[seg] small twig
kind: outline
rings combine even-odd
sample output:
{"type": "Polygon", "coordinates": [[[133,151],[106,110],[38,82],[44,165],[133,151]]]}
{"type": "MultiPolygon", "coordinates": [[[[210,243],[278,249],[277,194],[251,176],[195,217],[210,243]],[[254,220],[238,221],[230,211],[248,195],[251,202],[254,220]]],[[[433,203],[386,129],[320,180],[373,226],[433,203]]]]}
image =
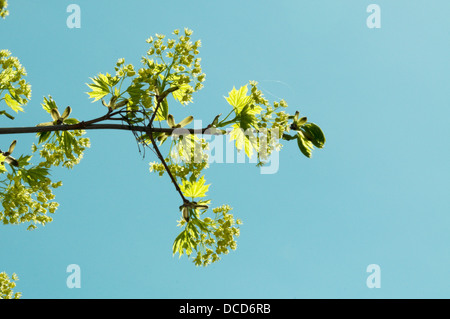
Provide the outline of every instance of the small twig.
{"type": "Polygon", "coordinates": [[[153,134],[149,134],[150,139],[152,143],[154,149],[159,159],[163,165],[169,176],[176,189],[183,201],[183,203],[189,202],[188,201],[184,196],[176,181],[169,168],[165,160],[159,150],[155,141],[153,137],[153,134]]]}
{"type": "MultiPolygon", "coordinates": [[[[155,141],[153,136],[153,132],[149,132],[151,133],[147,133],[150,138],[151,141],[154,149],[157,155],[157,156],[163,165],[171,180],[184,203],[188,202],[184,196],[180,188],[179,187],[175,178],[171,172],[155,141]]],[[[161,95],[161,97],[157,95],[157,105],[148,125],[149,129],[153,129],[153,122],[159,109],[160,105],[163,100],[167,95],[170,92],[164,92],[162,97],[161,95]]],[[[175,91],[175,88],[174,90],[171,91],[175,91]]]]}

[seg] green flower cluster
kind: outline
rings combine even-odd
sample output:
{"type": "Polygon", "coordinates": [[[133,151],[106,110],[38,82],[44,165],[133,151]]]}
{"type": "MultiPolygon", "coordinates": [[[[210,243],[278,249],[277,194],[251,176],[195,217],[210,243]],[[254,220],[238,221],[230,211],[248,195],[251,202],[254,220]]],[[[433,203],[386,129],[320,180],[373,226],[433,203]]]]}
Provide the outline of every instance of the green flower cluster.
{"type": "MultiPolygon", "coordinates": [[[[41,132],[36,134],[39,138],[39,144],[43,146],[40,148],[33,143],[32,148],[33,154],[39,150],[40,156],[46,160],[42,163],[43,167],[49,168],[52,166],[61,166],[68,168],[73,168],[74,165],[78,164],[83,157],[84,152],[86,148],[90,147],[90,142],[89,138],[81,137],[85,134],[85,130],[75,130],[69,131],[41,132]]],[[[76,124],[80,121],[74,118],[68,118],[71,112],[71,108],[67,107],[61,115],[55,102],[51,96],[47,99],[45,96],[42,105],[43,109],[47,111],[51,116],[53,121],[39,124],[38,126],[42,126],[66,124],[76,124]]]]}
{"type": "MultiPolygon", "coordinates": [[[[25,105],[31,97],[31,85],[27,83],[25,79],[23,79],[27,74],[25,69],[16,57],[11,56],[11,52],[7,50],[1,50],[0,53],[0,101],[4,101],[13,111],[17,113],[23,110],[21,106],[25,105]],[[4,91],[8,92],[3,95],[4,91]]],[[[11,119],[15,118],[4,110],[1,110],[0,114],[4,115],[11,119]]]]}
{"type": "Polygon", "coordinates": [[[7,0],[0,0],[0,17],[4,18],[9,15],[9,11],[7,9],[8,4],[7,0]]]}
{"type": "Polygon", "coordinates": [[[42,143],[40,148],[34,144],[32,146],[32,151],[35,152],[39,151],[40,156],[44,159],[43,166],[49,168],[52,166],[62,166],[71,169],[80,162],[83,157],[84,152],[86,148],[90,147],[90,139],[82,137],[86,132],[83,130],[73,130],[75,131],[54,132],[46,143],[42,143]]]}
{"type": "Polygon", "coordinates": [[[200,39],[192,44],[191,39],[192,31],[185,27],[184,34],[180,34],[180,30],[176,30],[172,33],[178,38],[165,40],[165,35],[156,34],[156,38],[151,37],[147,39],[147,43],[152,44],[146,56],[142,57],[142,62],[144,67],[139,69],[138,76],[132,83],[139,84],[145,83],[149,85],[146,91],[147,95],[160,94],[166,89],[166,86],[179,88],[173,92],[173,97],[182,104],[186,105],[192,101],[192,94],[203,87],[202,83],[205,79],[205,75],[202,71],[200,63],[201,59],[196,57],[199,52],[198,50],[201,45],[200,39]]]}
{"type": "Polygon", "coordinates": [[[195,241],[197,247],[197,254],[193,261],[198,266],[206,266],[219,260],[221,254],[228,254],[230,249],[234,250],[238,247],[235,238],[240,236],[240,230],[238,226],[242,224],[240,219],[235,220],[233,215],[228,212],[233,209],[227,205],[222,206],[212,209],[215,216],[214,220],[207,217],[202,221],[209,226],[209,231],[200,235],[195,241]]]}
{"type": "MultiPolygon", "coordinates": [[[[198,56],[201,41],[191,42],[192,31],[184,28],[184,32],[174,31],[175,38],[166,39],[165,35],[157,34],[146,41],[151,46],[142,60],[143,66],[136,73],[133,66],[120,59],[116,64],[116,77],[100,74],[88,86],[93,90],[87,94],[96,101],[110,94],[112,96],[109,103],[104,105],[114,110],[120,107],[125,107],[112,113],[120,114],[125,121],[132,126],[138,123],[153,127],[156,120],[160,126],[166,122],[169,128],[181,128],[193,121],[193,116],[189,116],[177,124],[173,115],[169,112],[168,95],[171,94],[175,101],[185,105],[191,102],[193,93],[201,89],[205,79],[198,56]],[[125,91],[121,89],[122,81],[127,78],[131,83],[125,91]],[[125,92],[130,96],[124,97],[125,92]]],[[[231,208],[224,206],[214,209],[215,218],[203,217],[209,210],[209,200],[203,200],[210,185],[206,185],[202,171],[209,167],[207,151],[209,144],[203,139],[191,134],[174,136],[175,132],[153,132],[152,138],[146,133],[134,133],[138,142],[145,146],[155,145],[160,150],[154,142],[158,141],[160,147],[172,133],[172,139],[167,156],[163,163],[155,162],[150,163],[150,172],[154,172],[162,176],[168,170],[183,201],[180,209],[182,217],[178,225],[185,228],[176,238],[173,247],[173,253],[192,255],[197,250],[197,257],[193,259],[196,265],[207,265],[218,260],[220,254],[225,254],[236,247],[235,237],[239,236],[239,229],[234,226],[239,224],[229,212],[231,208]]],[[[320,127],[307,121],[306,117],[299,118],[299,111],[292,115],[284,111],[289,105],[283,100],[270,103],[258,88],[258,82],[250,81],[250,93],[246,84],[238,90],[234,87],[225,98],[232,108],[223,119],[219,113],[207,127],[221,134],[228,134],[238,150],[243,150],[250,159],[256,151],[259,166],[264,165],[272,152],[281,150],[280,139],[288,141],[296,138],[300,150],[306,157],[311,157],[313,147],[322,148],[326,142],[320,127]],[[296,131],[296,136],[288,135],[292,131],[296,131]],[[220,129],[232,127],[231,131],[220,129]]]]}
{"type": "Polygon", "coordinates": [[[313,147],[323,148],[325,143],[325,136],[319,127],[315,124],[307,121],[306,117],[299,118],[299,111],[292,115],[283,110],[288,107],[285,100],[275,101],[272,106],[264,97],[262,93],[257,87],[257,82],[250,80],[251,94],[247,95],[248,90],[247,85],[243,86],[238,90],[234,88],[225,99],[233,107],[229,114],[220,122],[217,120],[215,127],[219,128],[231,125],[233,129],[230,134],[231,140],[235,140],[236,148],[240,150],[244,149],[248,157],[251,158],[254,148],[257,152],[258,166],[262,166],[274,150],[279,151],[283,145],[278,140],[283,139],[288,141],[296,139],[300,150],[306,157],[311,157],[313,147]],[[297,136],[290,136],[288,133],[292,130],[296,132],[297,136]],[[236,114],[234,118],[227,121],[227,119],[232,113],[236,114]]]}
{"type": "Polygon", "coordinates": [[[14,272],[10,279],[10,277],[4,272],[0,272],[0,299],[18,299],[21,297],[21,293],[14,293],[13,290],[16,286],[16,285],[15,281],[19,280],[17,275],[14,272]]]}
{"type": "MultiPolygon", "coordinates": [[[[209,145],[205,140],[192,135],[186,135],[173,139],[169,152],[170,156],[166,158],[167,165],[174,178],[181,181],[179,186],[184,196],[190,199],[192,204],[188,211],[188,220],[184,215],[178,222],[178,226],[184,228],[174,241],[173,248],[173,254],[179,253],[180,258],[184,253],[189,257],[196,251],[196,257],[192,259],[193,263],[198,266],[206,266],[219,260],[221,254],[227,254],[230,249],[234,250],[237,246],[235,238],[239,236],[239,228],[235,226],[241,224],[240,220],[235,220],[233,215],[229,213],[232,208],[226,205],[212,209],[214,218],[204,216],[208,211],[210,200],[203,200],[209,187],[205,182],[204,176],[200,176],[203,170],[209,167],[207,150],[209,145]]],[[[156,172],[161,176],[166,172],[163,163],[154,162],[150,164],[150,172],[156,172]]]]}
{"type": "Polygon", "coordinates": [[[49,174],[48,169],[44,167],[44,163],[41,163],[28,169],[25,167],[29,165],[30,156],[25,157],[21,156],[18,160],[20,169],[13,169],[13,173],[6,173],[6,179],[0,181],[0,197],[3,209],[0,213],[0,218],[3,224],[13,224],[30,223],[27,229],[31,230],[36,228],[36,224],[44,225],[53,220],[47,213],[53,214],[56,210],[59,204],[51,201],[55,198],[52,190],[61,186],[63,182],[52,182],[48,176],[49,174]]]}
{"type": "MultiPolygon", "coordinates": [[[[200,176],[203,170],[209,167],[208,159],[208,155],[205,151],[210,146],[204,139],[200,139],[193,135],[189,135],[185,136],[179,136],[178,138],[174,138],[169,149],[169,155],[165,160],[172,175],[182,181],[188,180],[193,181],[197,180],[200,176]]],[[[166,172],[163,164],[159,162],[152,162],[151,161],[149,171],[158,173],[160,177],[166,172]]]]}

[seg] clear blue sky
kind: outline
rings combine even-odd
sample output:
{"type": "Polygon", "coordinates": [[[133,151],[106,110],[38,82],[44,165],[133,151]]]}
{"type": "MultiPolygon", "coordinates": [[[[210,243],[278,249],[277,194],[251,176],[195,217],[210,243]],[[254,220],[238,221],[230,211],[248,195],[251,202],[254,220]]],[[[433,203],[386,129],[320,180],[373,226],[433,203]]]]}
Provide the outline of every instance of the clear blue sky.
{"type": "MultiPolygon", "coordinates": [[[[297,109],[321,126],[327,137],[326,148],[314,152],[312,160],[303,157],[294,143],[288,143],[281,153],[279,171],[272,175],[262,175],[253,164],[215,164],[205,171],[214,205],[230,204],[236,217],[243,219],[237,250],[207,268],[199,268],[185,258],[172,257],[171,246],[179,230],[177,226],[179,199],[167,176],[161,178],[148,172],[148,162],[156,160],[149,151],[143,160],[130,132],[88,131],[92,145],[80,164],[71,171],[56,168],[51,175],[65,184],[55,192],[60,205],[53,222],[32,232],[26,231],[24,226],[1,226],[0,271],[19,274],[16,291],[23,292],[23,298],[450,298],[450,206],[449,191],[450,83],[449,0],[423,1],[333,1],[127,1],[40,1],[10,0],[10,15],[0,22],[1,49],[10,49],[26,68],[33,92],[31,101],[13,124],[4,117],[2,126],[28,126],[49,120],[40,105],[44,96],[52,95],[60,107],[72,106],[74,117],[86,120],[103,114],[105,108],[88,100],[86,83],[99,72],[112,72],[117,59],[123,57],[137,68],[148,47],[144,40],[155,33],[170,34],[174,29],[187,27],[194,30],[194,39],[202,39],[200,54],[206,78],[205,87],[193,97],[195,103],[175,114],[176,119],[190,113],[206,122],[229,108],[223,96],[232,89],[256,79],[269,100],[285,98],[292,114],[297,109]],[[70,29],[66,27],[67,5],[77,3],[81,9],[81,29],[70,29]],[[366,7],[373,2],[381,7],[381,29],[368,29],[366,7]],[[81,266],[81,288],[68,289],[66,268],[70,263],[81,266]],[[366,266],[377,263],[381,269],[381,288],[368,289],[366,266]]],[[[20,135],[15,153],[28,154],[35,136],[20,135]]],[[[1,146],[10,142],[11,136],[1,136],[1,146]]]]}

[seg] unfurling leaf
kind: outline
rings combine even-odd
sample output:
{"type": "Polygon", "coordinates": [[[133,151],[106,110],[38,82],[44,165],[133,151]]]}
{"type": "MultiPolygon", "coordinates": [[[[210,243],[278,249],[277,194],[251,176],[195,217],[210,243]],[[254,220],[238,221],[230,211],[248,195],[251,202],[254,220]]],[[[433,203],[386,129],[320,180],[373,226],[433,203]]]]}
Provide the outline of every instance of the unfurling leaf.
{"type": "Polygon", "coordinates": [[[61,116],[62,120],[65,121],[63,120],[67,119],[71,112],[72,111],[70,106],[67,106],[62,115],[61,116]]]}
{"type": "Polygon", "coordinates": [[[306,139],[301,131],[300,130],[297,134],[297,140],[298,146],[300,150],[306,157],[311,158],[313,145],[308,139],[306,139]]]}
{"type": "Polygon", "coordinates": [[[58,109],[54,108],[53,107],[50,111],[50,113],[52,117],[53,121],[59,121],[61,117],[60,113],[59,113],[58,109]]]}
{"type": "Polygon", "coordinates": [[[320,127],[313,123],[307,123],[302,126],[302,129],[305,137],[312,142],[315,147],[319,148],[323,148],[324,145],[326,140],[324,135],[320,127]]]}
{"type": "Polygon", "coordinates": [[[15,148],[17,142],[18,141],[14,140],[13,141],[10,145],[9,149],[8,150],[8,155],[12,153],[15,148]]]}
{"type": "Polygon", "coordinates": [[[251,100],[251,96],[247,96],[248,89],[246,85],[242,87],[238,90],[236,90],[233,86],[233,90],[229,92],[229,96],[225,98],[230,105],[234,107],[236,113],[240,112],[251,100]]]}
{"type": "Polygon", "coordinates": [[[167,122],[169,126],[169,127],[173,128],[175,127],[175,123],[174,118],[172,114],[169,114],[167,118],[167,122]]]}
{"type": "Polygon", "coordinates": [[[178,123],[177,127],[180,127],[181,128],[187,125],[193,121],[193,116],[188,116],[179,123],[178,123]]]}

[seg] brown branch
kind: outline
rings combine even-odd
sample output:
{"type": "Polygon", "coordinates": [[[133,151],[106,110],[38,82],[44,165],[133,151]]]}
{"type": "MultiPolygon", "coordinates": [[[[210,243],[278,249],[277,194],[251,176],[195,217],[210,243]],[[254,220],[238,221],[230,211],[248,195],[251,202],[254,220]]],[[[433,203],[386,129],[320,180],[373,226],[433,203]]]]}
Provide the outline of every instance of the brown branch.
{"type": "Polygon", "coordinates": [[[182,199],[184,203],[188,202],[184,196],[169,168],[158,147],[155,141],[152,133],[148,134],[152,143],[154,149],[159,159],[163,165],[169,176],[177,191],[182,199]]]}
{"type": "Polygon", "coordinates": [[[11,134],[20,134],[57,131],[86,130],[97,130],[108,129],[134,131],[149,133],[165,133],[169,135],[172,135],[174,131],[177,133],[185,132],[189,134],[208,135],[225,135],[228,133],[224,130],[213,130],[207,127],[199,129],[177,128],[179,129],[171,128],[157,128],[145,126],[133,126],[122,124],[112,124],[108,123],[104,124],[86,124],[90,122],[82,122],[71,125],[52,125],[46,126],[24,127],[12,127],[0,128],[0,135],[11,134]]]}
{"type": "Polygon", "coordinates": [[[216,129],[211,129],[209,124],[206,128],[198,129],[176,128],[154,128],[153,123],[157,112],[163,99],[157,98],[157,105],[148,125],[146,126],[136,126],[121,124],[94,124],[102,121],[113,120],[112,116],[117,114],[120,112],[115,112],[113,113],[111,108],[109,108],[108,113],[102,116],[92,120],[79,122],[79,123],[71,125],[56,125],[27,127],[18,127],[0,128],[0,135],[5,134],[15,134],[60,131],[81,130],[109,129],[135,131],[147,133],[152,143],[152,145],[159,159],[163,165],[176,189],[183,201],[183,204],[190,203],[184,196],[159,149],[153,137],[153,133],[164,133],[168,135],[176,134],[178,135],[189,134],[224,135],[228,133],[224,130],[216,129]]]}
{"type": "MultiPolygon", "coordinates": [[[[183,205],[184,204],[189,201],[187,201],[178,185],[176,180],[170,170],[155,141],[153,136],[153,132],[147,132],[147,134],[150,138],[153,147],[160,161],[163,165],[165,169],[176,189],[183,201],[183,205]]],[[[161,103],[164,98],[163,96],[162,100],[158,95],[157,98],[157,105],[148,125],[148,128],[151,129],[153,128],[153,122],[157,113],[161,103]]]]}

